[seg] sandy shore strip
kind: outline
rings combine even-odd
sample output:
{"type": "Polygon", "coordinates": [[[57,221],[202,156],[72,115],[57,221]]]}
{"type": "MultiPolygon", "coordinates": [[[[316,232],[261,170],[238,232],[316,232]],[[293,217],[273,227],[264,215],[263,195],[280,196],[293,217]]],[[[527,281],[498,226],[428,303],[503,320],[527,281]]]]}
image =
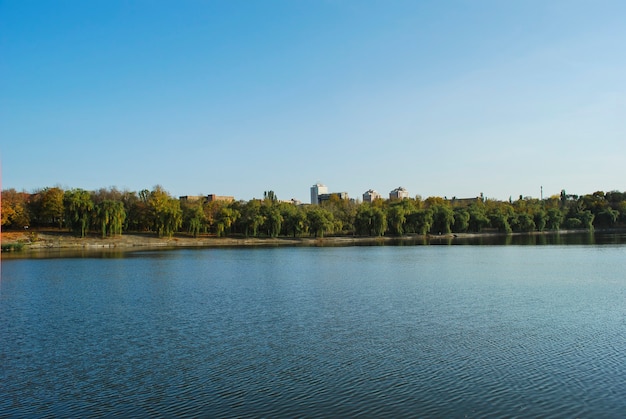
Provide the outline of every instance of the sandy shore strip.
{"type": "MultiPolygon", "coordinates": [[[[299,237],[295,238],[283,237],[276,238],[228,237],[201,236],[196,238],[179,234],[172,237],[158,237],[152,233],[126,233],[119,236],[103,238],[91,234],[83,239],[66,232],[33,232],[2,232],[2,244],[20,244],[21,250],[64,249],[96,249],[100,248],[105,249],[115,248],[120,249],[143,248],[209,247],[269,246],[345,246],[375,244],[396,241],[404,241],[427,240],[426,236],[413,235],[400,237],[392,237],[388,236],[380,237],[330,236],[321,238],[307,237],[299,237]]],[[[430,240],[449,239],[457,235],[446,235],[444,236],[431,236],[430,240]]],[[[474,235],[463,235],[469,237],[474,235]]]]}
{"type": "Polygon", "coordinates": [[[456,233],[441,235],[416,235],[371,237],[355,236],[329,236],[321,238],[309,237],[280,237],[276,238],[234,237],[218,237],[205,235],[195,238],[182,232],[171,237],[158,237],[153,233],[127,233],[118,236],[103,238],[96,234],[91,234],[84,238],[80,238],[67,231],[46,230],[47,231],[1,232],[1,239],[3,254],[21,254],[24,258],[39,251],[54,250],[109,250],[126,251],[156,249],[187,248],[260,247],[312,246],[323,247],[365,246],[391,244],[395,245],[410,244],[430,244],[462,242],[468,239],[505,236],[532,235],[557,235],[586,232],[579,230],[569,230],[503,234],[495,231],[477,233],[456,233]]]}

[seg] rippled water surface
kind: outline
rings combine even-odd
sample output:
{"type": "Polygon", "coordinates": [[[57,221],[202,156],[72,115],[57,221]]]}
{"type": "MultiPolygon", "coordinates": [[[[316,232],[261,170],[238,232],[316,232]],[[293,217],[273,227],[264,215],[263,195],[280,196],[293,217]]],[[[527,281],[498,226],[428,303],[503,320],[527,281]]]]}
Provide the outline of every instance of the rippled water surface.
{"type": "Polygon", "coordinates": [[[186,416],[191,417],[325,417],[332,416],[405,417],[623,417],[626,407],[626,246],[621,245],[473,246],[439,246],[183,250],[131,253],[119,258],[75,258],[3,260],[0,291],[0,417],[186,416]]]}

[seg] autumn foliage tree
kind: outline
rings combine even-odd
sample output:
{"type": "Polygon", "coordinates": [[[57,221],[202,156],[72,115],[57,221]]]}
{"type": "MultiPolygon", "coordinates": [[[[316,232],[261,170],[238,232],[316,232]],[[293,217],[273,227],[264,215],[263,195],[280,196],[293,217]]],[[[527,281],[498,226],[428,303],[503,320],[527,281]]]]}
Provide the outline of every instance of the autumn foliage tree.
{"type": "Polygon", "coordinates": [[[170,237],[182,226],[182,212],[179,200],[173,198],[160,186],[156,186],[150,193],[148,204],[152,218],[153,227],[159,237],[170,237]]]}
{"type": "Polygon", "coordinates": [[[104,237],[118,235],[125,231],[152,232],[163,238],[184,230],[196,238],[201,232],[219,236],[236,235],[259,237],[297,236],[308,235],[319,238],[329,234],[372,236],[418,234],[422,235],[473,232],[527,233],[546,230],[612,228],[626,225],[626,193],[615,191],[606,192],[600,191],[580,196],[568,194],[564,191],[545,199],[525,198],[521,196],[516,200],[501,201],[482,198],[457,200],[437,197],[391,200],[378,199],[371,203],[345,200],[336,195],[319,205],[295,205],[289,202],[280,202],[272,190],[265,191],[263,200],[227,201],[199,199],[190,201],[175,199],[159,185],[150,190],[145,189],[138,192],[120,191],[115,188],[101,189],[91,192],[81,189],[62,190],[58,187],[41,189],[31,194],[10,189],[2,191],[3,206],[2,227],[10,229],[21,229],[33,223],[33,227],[66,226],[83,238],[89,230],[97,231],[104,237]]]}
{"type": "Polygon", "coordinates": [[[17,228],[21,229],[26,226],[29,226],[30,222],[29,212],[27,206],[27,194],[23,192],[18,192],[14,189],[2,190],[2,216],[1,223],[4,228],[17,228]]]}

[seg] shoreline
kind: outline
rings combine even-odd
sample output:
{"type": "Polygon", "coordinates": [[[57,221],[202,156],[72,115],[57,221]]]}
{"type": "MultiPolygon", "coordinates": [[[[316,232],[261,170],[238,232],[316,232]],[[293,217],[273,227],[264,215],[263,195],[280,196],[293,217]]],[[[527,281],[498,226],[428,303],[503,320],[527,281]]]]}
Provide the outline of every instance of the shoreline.
{"type": "MultiPolygon", "coordinates": [[[[151,233],[126,233],[119,236],[103,238],[94,235],[90,235],[84,238],[78,238],[66,232],[50,232],[45,232],[3,233],[2,241],[3,245],[18,245],[22,246],[22,252],[29,251],[52,249],[127,249],[199,247],[214,248],[227,247],[294,246],[355,245],[369,243],[373,244],[394,241],[428,240],[429,236],[413,235],[408,235],[400,237],[384,236],[379,237],[349,236],[303,237],[229,237],[201,236],[196,238],[182,234],[178,234],[171,237],[158,237],[151,233]]],[[[430,237],[436,239],[449,239],[457,236],[452,234],[430,237]]]]}
{"type": "MultiPolygon", "coordinates": [[[[298,237],[259,238],[255,237],[219,237],[205,235],[196,238],[183,234],[160,238],[151,233],[126,233],[119,236],[103,238],[96,235],[90,235],[84,238],[78,238],[68,232],[60,231],[44,231],[2,232],[3,255],[35,256],[38,252],[70,250],[79,251],[129,251],[186,248],[268,247],[331,247],[366,246],[390,244],[395,245],[435,244],[461,242],[472,239],[523,236],[546,236],[590,232],[586,230],[561,230],[559,231],[550,231],[507,234],[493,231],[477,233],[454,233],[442,235],[423,235],[413,234],[401,236],[382,236],[378,237],[356,236],[298,237]],[[7,245],[14,250],[6,251],[7,245]]],[[[623,228],[622,229],[596,230],[596,232],[624,232],[623,228]]]]}

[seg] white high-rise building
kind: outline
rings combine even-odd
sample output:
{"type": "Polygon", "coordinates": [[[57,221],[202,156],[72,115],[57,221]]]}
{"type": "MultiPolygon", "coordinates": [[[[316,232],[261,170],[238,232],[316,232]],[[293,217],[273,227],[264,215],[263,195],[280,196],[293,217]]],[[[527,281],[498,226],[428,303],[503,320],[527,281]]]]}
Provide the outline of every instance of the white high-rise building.
{"type": "Polygon", "coordinates": [[[409,194],[407,190],[406,189],[402,187],[398,187],[390,192],[389,196],[391,200],[395,200],[397,199],[401,200],[407,198],[409,198],[409,194]]]}
{"type": "Polygon", "coordinates": [[[311,187],[311,204],[315,205],[319,203],[319,195],[326,194],[328,194],[328,187],[322,184],[318,183],[311,187]]]}
{"type": "Polygon", "coordinates": [[[367,202],[369,203],[373,202],[377,199],[381,199],[381,195],[376,191],[372,189],[370,189],[363,194],[363,202],[367,202]]]}

